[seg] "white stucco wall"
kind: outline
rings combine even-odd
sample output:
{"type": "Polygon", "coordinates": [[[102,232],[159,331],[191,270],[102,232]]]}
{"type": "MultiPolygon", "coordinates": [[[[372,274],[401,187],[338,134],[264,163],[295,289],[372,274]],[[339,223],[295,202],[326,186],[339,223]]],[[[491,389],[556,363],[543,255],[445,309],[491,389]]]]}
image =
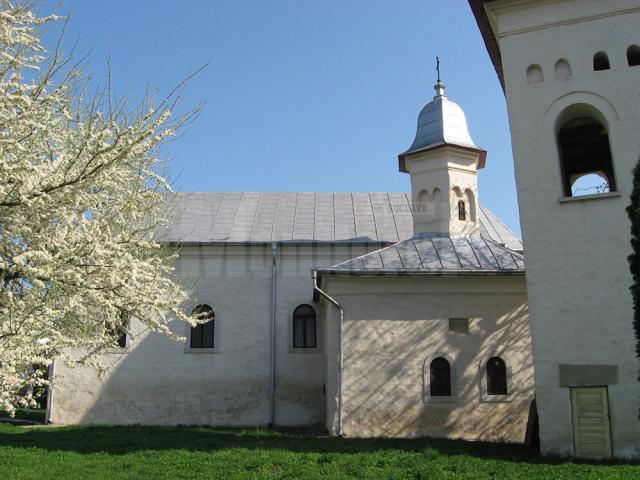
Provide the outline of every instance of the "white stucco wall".
{"type": "Polygon", "coordinates": [[[478,199],[477,178],[477,164],[480,153],[449,146],[441,146],[430,150],[426,150],[407,156],[405,162],[411,178],[412,198],[414,205],[414,233],[429,233],[438,232],[443,233],[472,235],[480,233],[480,224],[477,212],[478,199]],[[465,202],[466,220],[459,220],[458,203],[461,200],[465,202]]]}
{"type": "MultiPolygon", "coordinates": [[[[493,441],[523,442],[534,388],[525,281],[523,277],[375,277],[330,275],[323,278],[324,289],[342,305],[344,313],[342,417],[342,435],[357,437],[382,436],[395,437],[428,436],[493,441]],[[428,375],[429,361],[438,356],[444,356],[451,361],[453,398],[445,402],[437,402],[443,398],[425,396],[424,374],[428,375]],[[482,393],[486,392],[484,364],[493,355],[502,356],[510,370],[509,395],[499,401],[482,393]],[[470,318],[469,334],[449,333],[449,318],[470,318]]],[[[328,354],[327,393],[327,429],[336,435],[338,428],[338,312],[335,307],[326,306],[326,329],[328,354]]]]}
{"type": "Polygon", "coordinates": [[[640,423],[638,419],[640,388],[637,378],[639,364],[634,352],[632,299],[628,290],[631,282],[627,261],[630,252],[629,225],[625,212],[631,190],[631,171],[640,155],[640,67],[627,66],[626,52],[629,45],[640,44],[640,0],[559,0],[542,2],[501,1],[489,3],[488,8],[499,43],[503,63],[525,252],[542,448],[545,453],[572,454],[574,448],[569,390],[559,386],[558,364],[618,365],[618,381],[608,386],[613,450],[616,457],[640,456],[640,423]],[[618,193],[597,198],[563,200],[559,157],[555,139],[556,120],[568,106],[582,103],[595,107],[604,117],[609,134],[618,193]],[[611,70],[593,71],[593,55],[599,51],[608,52],[611,70]],[[526,71],[532,63],[542,67],[544,81],[528,85],[526,71]],[[560,58],[570,62],[572,75],[569,79],[556,78],[555,65],[560,58]]]}
{"type": "MultiPolygon", "coordinates": [[[[210,304],[215,310],[215,353],[187,353],[183,344],[159,335],[141,331],[139,324],[134,324],[128,352],[106,355],[105,360],[114,364],[105,379],[98,379],[92,369],[79,367],[71,369],[59,364],[56,368],[56,381],[51,408],[51,418],[54,423],[261,425],[269,423],[271,336],[271,301],[272,269],[271,246],[186,246],[182,247],[176,273],[193,287],[198,303],[210,304]]],[[[324,418],[325,355],[322,340],[323,326],[318,312],[318,329],[319,347],[313,351],[292,349],[291,315],[297,304],[312,303],[311,267],[329,266],[379,247],[319,245],[313,246],[279,246],[277,257],[277,302],[275,424],[296,425],[322,423],[324,418]]],[[[187,327],[175,321],[174,332],[186,336],[187,327]]]]}

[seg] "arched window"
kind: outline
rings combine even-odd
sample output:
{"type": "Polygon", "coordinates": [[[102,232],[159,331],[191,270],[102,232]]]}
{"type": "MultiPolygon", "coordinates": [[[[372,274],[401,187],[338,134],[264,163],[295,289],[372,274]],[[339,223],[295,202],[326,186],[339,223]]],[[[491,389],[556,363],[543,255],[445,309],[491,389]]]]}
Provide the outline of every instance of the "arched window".
{"type": "Polygon", "coordinates": [[[444,357],[437,357],[430,363],[430,396],[451,396],[451,368],[449,363],[444,357]]]}
{"type": "Polygon", "coordinates": [[[506,365],[503,359],[499,357],[491,357],[486,364],[486,377],[487,395],[508,395],[507,386],[507,372],[506,365]]]}
{"type": "Polygon", "coordinates": [[[599,51],[594,55],[593,62],[593,67],[594,71],[610,70],[610,66],[609,59],[607,53],[603,51],[599,51]]]}
{"type": "Polygon", "coordinates": [[[198,320],[203,322],[191,328],[190,343],[190,348],[195,349],[210,349],[214,348],[215,312],[209,305],[202,304],[195,307],[191,315],[198,320]]]}
{"type": "Polygon", "coordinates": [[[628,48],[627,53],[627,57],[628,65],[631,66],[636,66],[640,65],[640,46],[636,45],[632,45],[628,48]]]}
{"type": "Polygon", "coordinates": [[[297,306],[293,314],[293,348],[316,348],[316,313],[313,307],[306,304],[297,306]]]}
{"type": "Polygon", "coordinates": [[[127,348],[127,332],[129,327],[130,317],[129,313],[123,309],[121,309],[119,315],[119,321],[116,323],[110,323],[106,325],[106,334],[115,341],[116,346],[120,348],[127,348]]]}
{"type": "Polygon", "coordinates": [[[591,117],[579,117],[565,123],[558,131],[558,145],[561,159],[564,191],[566,197],[610,192],[615,191],[615,181],[608,133],[605,127],[598,121],[591,117]]]}
{"type": "Polygon", "coordinates": [[[127,331],[129,327],[130,320],[130,316],[128,312],[124,310],[120,310],[120,316],[121,322],[120,327],[118,330],[118,337],[117,341],[118,347],[123,348],[127,348],[127,331]]]}
{"type": "Polygon", "coordinates": [[[465,202],[461,200],[459,201],[458,202],[458,216],[459,220],[464,221],[466,220],[466,211],[465,202]]]}

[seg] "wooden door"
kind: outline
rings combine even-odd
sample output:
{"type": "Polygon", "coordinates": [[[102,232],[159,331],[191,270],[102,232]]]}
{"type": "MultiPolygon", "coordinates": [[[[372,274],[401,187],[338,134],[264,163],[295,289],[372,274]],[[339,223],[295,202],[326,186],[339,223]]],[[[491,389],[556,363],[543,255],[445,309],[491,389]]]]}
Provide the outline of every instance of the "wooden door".
{"type": "Polygon", "coordinates": [[[607,387],[577,387],[571,389],[571,396],[575,452],[576,456],[581,458],[598,459],[611,458],[612,454],[607,387]]]}

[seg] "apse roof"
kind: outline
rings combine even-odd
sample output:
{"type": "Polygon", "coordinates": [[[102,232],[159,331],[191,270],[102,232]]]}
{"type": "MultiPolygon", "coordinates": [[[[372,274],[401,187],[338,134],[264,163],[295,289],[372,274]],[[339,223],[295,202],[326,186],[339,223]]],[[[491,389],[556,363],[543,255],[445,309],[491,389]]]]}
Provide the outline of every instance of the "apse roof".
{"type": "Polygon", "coordinates": [[[321,275],[330,274],[454,274],[487,275],[524,274],[525,268],[523,255],[505,247],[488,238],[477,235],[473,236],[451,235],[439,233],[419,234],[412,238],[338,264],[332,267],[315,270],[321,275]]]}

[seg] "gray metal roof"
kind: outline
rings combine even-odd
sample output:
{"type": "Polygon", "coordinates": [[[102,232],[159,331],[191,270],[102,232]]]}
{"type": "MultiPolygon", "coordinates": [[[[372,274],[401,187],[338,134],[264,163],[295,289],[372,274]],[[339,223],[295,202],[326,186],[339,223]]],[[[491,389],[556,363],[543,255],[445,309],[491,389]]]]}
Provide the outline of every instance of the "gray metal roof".
{"type": "Polygon", "coordinates": [[[403,157],[409,154],[443,145],[452,145],[477,150],[481,150],[473,141],[469,132],[465,115],[463,109],[456,103],[448,99],[444,93],[445,85],[440,82],[435,85],[436,95],[431,101],[424,106],[419,115],[415,139],[409,149],[399,156],[403,157]]]}
{"type": "MultiPolygon", "coordinates": [[[[162,240],[173,243],[259,243],[276,241],[296,243],[318,242],[369,243],[394,243],[411,238],[413,234],[413,221],[411,209],[411,194],[402,192],[396,193],[250,192],[191,192],[174,194],[169,204],[168,216],[171,223],[170,227],[161,233],[162,240]]],[[[481,206],[479,213],[482,235],[515,250],[522,250],[521,240],[485,208],[481,206]]]]}
{"type": "Polygon", "coordinates": [[[524,274],[524,259],[522,255],[481,236],[455,236],[439,234],[420,234],[413,238],[338,264],[332,267],[316,270],[322,274],[452,274],[524,274]]]}

